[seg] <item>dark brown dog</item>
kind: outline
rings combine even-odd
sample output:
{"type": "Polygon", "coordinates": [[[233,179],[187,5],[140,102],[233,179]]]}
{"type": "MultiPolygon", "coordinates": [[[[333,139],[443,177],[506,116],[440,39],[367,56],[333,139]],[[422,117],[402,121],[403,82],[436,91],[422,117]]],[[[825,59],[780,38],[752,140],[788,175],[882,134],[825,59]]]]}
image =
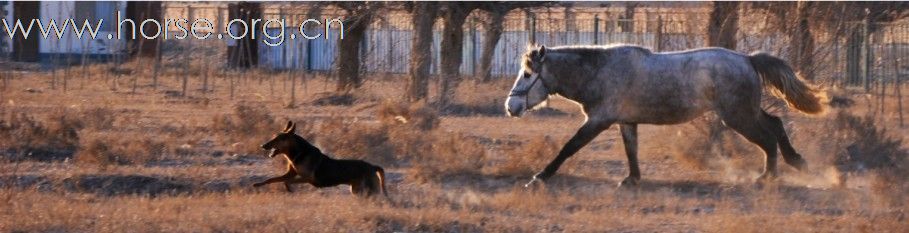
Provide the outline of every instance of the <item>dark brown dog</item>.
{"type": "Polygon", "coordinates": [[[252,186],[257,187],[270,183],[283,182],[288,192],[292,192],[290,184],[297,183],[308,183],[318,188],[335,186],[343,184],[350,185],[350,190],[352,194],[366,197],[371,196],[380,192],[387,197],[384,183],[385,179],[384,169],[361,160],[340,160],[332,159],[301,137],[295,134],[295,124],[289,120],[284,130],[262,146],[263,149],[270,151],[269,158],[282,153],[287,161],[287,171],[284,175],[268,179],[252,186]]]}

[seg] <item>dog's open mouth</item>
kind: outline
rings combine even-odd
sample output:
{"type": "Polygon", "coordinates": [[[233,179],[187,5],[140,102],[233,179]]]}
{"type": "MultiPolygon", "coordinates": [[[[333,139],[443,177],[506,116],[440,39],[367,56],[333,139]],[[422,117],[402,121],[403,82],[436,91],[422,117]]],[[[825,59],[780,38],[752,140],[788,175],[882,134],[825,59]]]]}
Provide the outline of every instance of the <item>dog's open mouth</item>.
{"type": "Polygon", "coordinates": [[[267,152],[268,150],[268,155],[266,156],[270,157],[274,157],[276,154],[276,149],[268,149],[267,152]]]}

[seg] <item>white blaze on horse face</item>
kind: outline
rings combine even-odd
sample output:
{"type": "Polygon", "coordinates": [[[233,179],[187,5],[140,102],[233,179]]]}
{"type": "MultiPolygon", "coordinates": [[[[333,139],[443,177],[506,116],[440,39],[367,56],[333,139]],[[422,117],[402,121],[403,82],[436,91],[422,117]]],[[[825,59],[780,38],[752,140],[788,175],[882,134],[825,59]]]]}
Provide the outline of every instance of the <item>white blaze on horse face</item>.
{"type": "Polygon", "coordinates": [[[548,98],[548,92],[542,82],[542,80],[536,80],[540,78],[538,73],[531,74],[526,76],[523,68],[519,73],[506,101],[505,107],[508,115],[514,117],[520,117],[525,110],[530,109],[534,109],[545,106],[545,102],[548,98]]]}

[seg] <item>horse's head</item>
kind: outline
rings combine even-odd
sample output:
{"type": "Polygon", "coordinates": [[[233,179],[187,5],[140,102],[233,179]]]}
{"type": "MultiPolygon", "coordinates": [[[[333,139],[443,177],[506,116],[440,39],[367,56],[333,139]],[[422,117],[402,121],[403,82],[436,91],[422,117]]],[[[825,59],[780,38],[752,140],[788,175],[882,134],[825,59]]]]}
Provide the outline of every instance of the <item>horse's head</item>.
{"type": "Polygon", "coordinates": [[[544,77],[549,76],[544,65],[546,50],[545,45],[538,48],[529,48],[527,52],[523,55],[522,67],[510,92],[505,104],[507,115],[514,117],[520,117],[525,110],[531,109],[535,109],[546,106],[546,103],[549,97],[550,92],[546,87],[544,83],[544,77]]]}
{"type": "Polygon", "coordinates": [[[268,157],[273,157],[279,154],[284,154],[289,156],[304,155],[304,156],[311,153],[321,153],[320,151],[301,137],[295,134],[296,124],[289,120],[284,129],[273,137],[273,138],[261,146],[264,150],[269,151],[268,157]]]}

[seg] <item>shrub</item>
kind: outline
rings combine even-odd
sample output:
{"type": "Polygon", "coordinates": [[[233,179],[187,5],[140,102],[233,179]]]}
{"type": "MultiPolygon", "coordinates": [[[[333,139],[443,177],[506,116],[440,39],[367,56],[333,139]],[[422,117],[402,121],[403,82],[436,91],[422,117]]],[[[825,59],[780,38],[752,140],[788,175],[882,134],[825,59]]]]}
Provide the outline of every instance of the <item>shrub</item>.
{"type": "Polygon", "coordinates": [[[841,110],[834,119],[832,145],[836,150],[833,163],[841,173],[873,173],[875,178],[874,188],[884,194],[900,196],[909,189],[909,183],[905,179],[909,174],[909,151],[903,148],[902,138],[890,135],[886,129],[878,126],[872,117],[856,117],[841,110]]]}

